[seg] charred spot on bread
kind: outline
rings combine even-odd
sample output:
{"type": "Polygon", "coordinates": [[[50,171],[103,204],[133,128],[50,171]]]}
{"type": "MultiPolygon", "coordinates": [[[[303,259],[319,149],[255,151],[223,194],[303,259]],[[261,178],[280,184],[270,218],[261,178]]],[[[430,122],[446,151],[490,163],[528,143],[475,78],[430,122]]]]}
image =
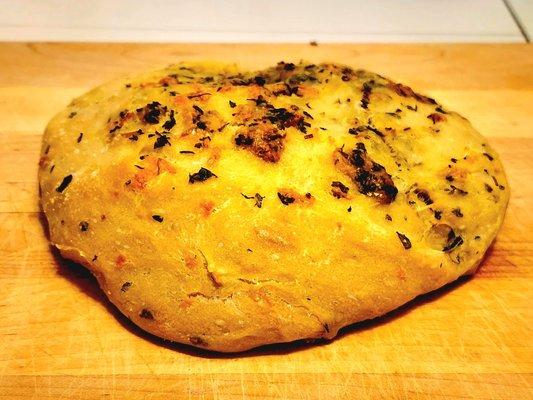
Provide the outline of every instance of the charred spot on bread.
{"type": "MultiPolygon", "coordinates": [[[[409,97],[413,98],[422,103],[429,104],[438,104],[435,100],[429,97],[419,94],[415,92],[408,86],[404,85],[400,83],[389,82],[388,87],[398,94],[399,96],[404,97],[409,97]]],[[[413,111],[417,111],[414,108],[413,111]]]]}
{"type": "Polygon", "coordinates": [[[368,106],[370,102],[370,96],[372,91],[372,87],[369,82],[365,82],[363,83],[362,92],[362,97],[360,103],[361,107],[368,110],[368,106]]]}
{"type": "Polygon", "coordinates": [[[85,232],[89,229],[89,223],[86,221],[82,221],[79,223],[80,231],[85,232]]]}
{"type": "Polygon", "coordinates": [[[190,338],[189,336],[189,341],[192,345],[197,346],[204,347],[208,347],[208,342],[204,339],[198,336],[191,336],[190,338]]]}
{"type": "Polygon", "coordinates": [[[446,119],[445,115],[444,115],[440,113],[432,113],[427,116],[428,120],[429,118],[435,125],[435,123],[445,121],[446,119]]]}
{"type": "Polygon", "coordinates": [[[349,177],[356,186],[358,191],[367,196],[376,198],[382,204],[389,204],[395,200],[398,191],[391,177],[382,165],[372,160],[368,154],[365,146],[362,142],[358,142],[355,147],[350,153],[346,153],[343,149],[336,149],[334,157],[334,161],[337,167],[349,177]]]}
{"type": "Polygon", "coordinates": [[[149,310],[145,308],[143,308],[139,314],[139,318],[140,317],[144,319],[153,320],[154,318],[152,311],[149,310]]]}
{"type": "Polygon", "coordinates": [[[333,181],[331,184],[332,189],[331,190],[331,194],[336,198],[346,198],[349,190],[349,187],[348,187],[341,182],[339,181],[333,181]]]}
{"type": "Polygon", "coordinates": [[[284,141],[286,134],[280,131],[274,126],[270,124],[260,124],[249,127],[248,129],[238,132],[234,140],[236,145],[250,150],[255,155],[265,161],[273,163],[279,161],[284,147],[284,141]]]}

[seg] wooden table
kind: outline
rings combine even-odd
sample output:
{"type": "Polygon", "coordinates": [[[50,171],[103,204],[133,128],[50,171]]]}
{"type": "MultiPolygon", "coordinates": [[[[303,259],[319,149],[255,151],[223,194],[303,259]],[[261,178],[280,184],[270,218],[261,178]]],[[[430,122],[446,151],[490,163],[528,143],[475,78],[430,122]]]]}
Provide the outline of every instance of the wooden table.
{"type": "Polygon", "coordinates": [[[272,398],[293,399],[388,398],[431,398],[524,399],[533,397],[532,305],[533,249],[533,49],[530,45],[326,45],[149,45],[5,44],[0,45],[0,399],[166,399],[189,398],[214,399],[272,398]],[[38,205],[37,165],[41,134],[47,121],[73,98],[95,85],[121,74],[188,59],[235,60],[248,67],[263,67],[280,60],[293,61],[301,58],[317,62],[329,60],[370,69],[404,82],[439,99],[445,106],[464,113],[501,153],[510,180],[512,195],[504,226],[478,274],[420,298],[385,317],[348,328],[336,341],[319,345],[293,344],[267,347],[236,356],[222,356],[163,342],[139,330],[110,305],[87,270],[63,260],[48,246],[38,205]]]}

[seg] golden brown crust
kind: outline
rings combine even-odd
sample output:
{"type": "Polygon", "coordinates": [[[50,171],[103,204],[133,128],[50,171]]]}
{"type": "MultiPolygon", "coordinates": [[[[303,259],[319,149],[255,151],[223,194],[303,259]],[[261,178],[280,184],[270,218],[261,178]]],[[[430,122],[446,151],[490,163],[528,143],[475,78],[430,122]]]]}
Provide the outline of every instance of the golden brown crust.
{"type": "Polygon", "coordinates": [[[510,194],[498,155],[464,118],[439,106],[435,100],[373,73],[333,64],[282,63],[262,71],[245,72],[232,65],[200,63],[172,65],[166,69],[106,84],[78,98],[50,122],[44,136],[40,167],[41,201],[50,226],[51,241],[66,256],[89,267],[112,302],[137,325],[163,338],[218,351],[238,351],[264,344],[320,337],[333,338],[341,327],[388,312],[416,296],[439,287],[476,268],[500,227],[510,194]]]}

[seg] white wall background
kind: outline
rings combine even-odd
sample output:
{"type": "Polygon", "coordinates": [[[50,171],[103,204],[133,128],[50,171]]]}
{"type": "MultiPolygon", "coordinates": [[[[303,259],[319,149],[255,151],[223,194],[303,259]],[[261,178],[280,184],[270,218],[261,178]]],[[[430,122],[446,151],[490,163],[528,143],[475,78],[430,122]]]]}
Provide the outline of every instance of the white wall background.
{"type": "Polygon", "coordinates": [[[516,19],[525,25],[533,19],[533,0],[301,0],[129,0],[0,0],[0,41],[106,41],[161,42],[179,41],[192,42],[303,42],[314,40],[326,42],[524,42],[525,38],[516,19]],[[522,18],[513,17],[520,9],[523,14],[522,18]]]}

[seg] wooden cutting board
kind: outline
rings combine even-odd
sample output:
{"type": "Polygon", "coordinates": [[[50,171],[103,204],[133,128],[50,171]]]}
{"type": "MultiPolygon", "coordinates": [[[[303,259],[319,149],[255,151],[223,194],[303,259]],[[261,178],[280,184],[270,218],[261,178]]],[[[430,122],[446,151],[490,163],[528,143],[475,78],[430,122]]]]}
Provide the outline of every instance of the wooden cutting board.
{"type": "Polygon", "coordinates": [[[533,398],[532,304],[533,252],[533,51],[532,45],[204,45],[12,44],[0,44],[0,399],[34,398],[39,399],[246,399],[436,398],[515,399],[533,398]],[[110,304],[85,269],[62,260],[48,245],[38,204],[37,167],[41,135],[47,121],[73,98],[97,84],[121,74],[190,59],[234,60],[248,67],[263,67],[281,60],[296,61],[303,58],[314,62],[333,61],[373,70],[413,86],[469,118],[501,153],[510,181],[512,196],[505,223],[478,274],[418,299],[387,316],[350,327],[335,341],[314,345],[300,343],[272,346],[238,355],[218,355],[164,342],[138,330],[110,304]]]}

